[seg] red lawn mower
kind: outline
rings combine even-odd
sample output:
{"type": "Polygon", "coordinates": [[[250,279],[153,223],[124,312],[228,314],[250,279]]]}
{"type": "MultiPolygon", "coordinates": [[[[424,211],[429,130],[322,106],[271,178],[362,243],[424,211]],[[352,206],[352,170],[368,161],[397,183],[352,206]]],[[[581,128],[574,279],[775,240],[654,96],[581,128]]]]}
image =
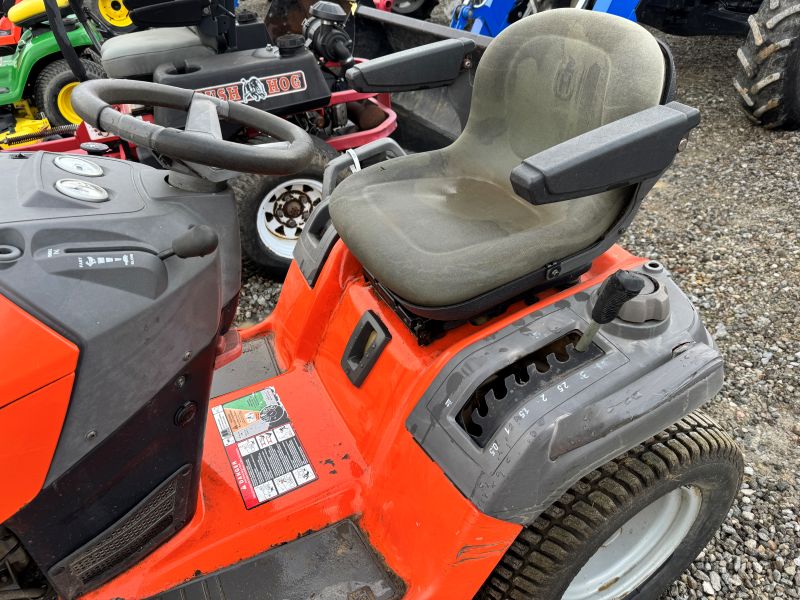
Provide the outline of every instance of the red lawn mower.
{"type": "MultiPolygon", "coordinates": [[[[329,162],[320,202],[300,238],[277,307],[267,320],[243,331],[231,327],[240,285],[240,244],[234,195],[225,182],[241,171],[270,176],[301,172],[315,156],[312,137],[289,121],[241,103],[149,82],[93,80],[76,88],[74,106],[91,125],[148,149],[170,163],[169,171],[106,157],[37,152],[0,155],[6,194],[0,225],[0,320],[3,330],[0,387],[0,592],[4,600],[72,598],[277,600],[518,599],[654,599],[690,564],[721,524],[741,483],[742,456],[731,438],[697,409],[719,392],[723,378],[723,361],[695,308],[660,263],[634,257],[614,244],[700,119],[697,110],[670,100],[673,73],[658,42],[640,26],[610,15],[566,9],[548,11],[517,22],[492,41],[477,69],[470,118],[458,141],[440,150],[407,155],[391,140],[379,140],[329,162]],[[119,104],[145,104],[187,112],[184,130],[161,127],[115,110],[119,104]],[[277,141],[261,147],[224,141],[220,120],[259,131],[277,141]]],[[[349,68],[348,81],[372,89],[455,80],[472,42],[448,40],[349,68]]]]}
{"type": "MultiPolygon", "coordinates": [[[[103,43],[100,60],[109,77],[154,81],[194,90],[225,100],[245,103],[286,117],[316,138],[316,158],[299,174],[269,177],[245,176],[234,182],[241,213],[243,248],[249,264],[282,278],[290,262],[293,248],[310,214],[321,198],[322,175],[326,164],[340,152],[390,135],[397,126],[389,95],[355,91],[343,77],[344,71],[358,61],[351,54],[352,42],[344,29],[347,14],[337,3],[319,2],[310,8],[300,34],[280,35],[271,43],[264,24],[251,19],[238,19],[232,27],[227,10],[233,11],[233,1],[198,3],[211,12],[196,11],[184,3],[165,2],[129,3],[134,24],[155,28],[117,36],[103,43]]],[[[140,153],[129,145],[121,147],[116,138],[83,126],[75,137],[54,137],[32,149],[81,152],[81,143],[102,143],[109,147],[86,145],[89,152],[123,156],[158,166],[158,159],[144,147],[140,153]]],[[[127,108],[164,126],[183,127],[185,117],[171,109],[127,108]]],[[[225,138],[260,143],[271,141],[239,127],[229,126],[223,132],[225,138]]]]}

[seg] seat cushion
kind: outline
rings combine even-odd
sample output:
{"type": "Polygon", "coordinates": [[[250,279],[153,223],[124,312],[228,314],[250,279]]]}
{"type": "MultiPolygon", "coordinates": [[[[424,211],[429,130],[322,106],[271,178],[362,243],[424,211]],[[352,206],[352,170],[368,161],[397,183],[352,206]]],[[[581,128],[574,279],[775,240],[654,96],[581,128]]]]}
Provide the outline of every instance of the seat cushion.
{"type": "Polygon", "coordinates": [[[386,161],[351,176],[339,185],[329,199],[333,224],[350,250],[377,280],[408,302],[423,307],[445,307],[466,302],[594,245],[600,238],[615,239],[620,233],[610,230],[634,195],[632,186],[578,199],[538,206],[527,203],[515,194],[509,180],[511,171],[527,157],[610,122],[658,104],[664,88],[665,60],[656,40],[643,27],[619,17],[585,10],[555,9],[525,18],[508,28],[490,44],[477,68],[468,123],[458,140],[444,149],[386,161]]]}
{"type": "Polygon", "coordinates": [[[102,65],[109,78],[151,78],[154,71],[161,64],[186,60],[215,54],[216,50],[211,41],[201,37],[192,27],[175,27],[173,28],[157,28],[130,33],[111,38],[103,44],[101,53],[102,65]]]}
{"type": "Polygon", "coordinates": [[[367,169],[343,181],[331,198],[331,216],[339,234],[366,269],[404,300],[423,307],[449,306],[468,300],[518,278],[539,267],[585,248],[605,233],[617,217],[627,196],[619,190],[570,201],[568,211],[560,204],[533,206],[516,196],[510,186],[500,185],[488,178],[470,176],[449,163],[449,152],[444,150],[398,158],[367,169]]]}

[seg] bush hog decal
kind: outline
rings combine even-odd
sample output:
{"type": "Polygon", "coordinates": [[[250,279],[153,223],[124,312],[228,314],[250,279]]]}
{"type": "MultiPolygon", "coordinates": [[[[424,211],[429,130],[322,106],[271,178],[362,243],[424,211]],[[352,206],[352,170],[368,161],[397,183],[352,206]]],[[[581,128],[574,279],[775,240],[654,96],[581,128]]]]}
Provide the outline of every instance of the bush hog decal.
{"type": "Polygon", "coordinates": [[[243,78],[238,82],[233,82],[219,86],[210,87],[196,90],[198,92],[224,100],[247,103],[264,101],[272,97],[303,91],[307,89],[306,79],[302,70],[259,78],[254,76],[243,78]]]}
{"type": "Polygon", "coordinates": [[[273,386],[212,408],[212,412],[245,505],[249,509],[315,480],[316,475],[294,430],[290,418],[273,386]]]}

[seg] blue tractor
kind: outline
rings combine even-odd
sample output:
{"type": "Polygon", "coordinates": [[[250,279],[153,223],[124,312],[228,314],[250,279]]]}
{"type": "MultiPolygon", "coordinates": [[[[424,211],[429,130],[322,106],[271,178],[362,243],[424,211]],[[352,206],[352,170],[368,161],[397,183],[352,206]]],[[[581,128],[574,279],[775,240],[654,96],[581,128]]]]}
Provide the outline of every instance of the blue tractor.
{"type": "Polygon", "coordinates": [[[800,41],[796,41],[800,32],[800,0],[667,0],[456,0],[450,5],[451,27],[476,34],[494,37],[512,23],[528,15],[553,8],[570,7],[610,13],[654,27],[666,33],[681,35],[746,35],[746,41],[737,52],[738,66],[732,82],[740,104],[749,119],[767,128],[800,129],[800,41]]]}

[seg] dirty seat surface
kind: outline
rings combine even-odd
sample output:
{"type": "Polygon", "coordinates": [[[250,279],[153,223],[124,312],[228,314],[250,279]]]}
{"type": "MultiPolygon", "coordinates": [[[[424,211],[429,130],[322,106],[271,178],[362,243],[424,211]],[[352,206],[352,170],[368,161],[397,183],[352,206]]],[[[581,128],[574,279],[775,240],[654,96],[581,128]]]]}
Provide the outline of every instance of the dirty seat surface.
{"type": "Polygon", "coordinates": [[[590,246],[607,232],[634,193],[629,187],[568,201],[536,207],[515,195],[509,180],[510,172],[525,158],[568,139],[659,103],[666,73],[662,51],[651,34],[635,23],[607,14],[569,9],[548,10],[513,24],[491,43],[477,68],[468,123],[458,140],[444,149],[398,158],[368,168],[344,180],[331,196],[331,214],[334,225],[348,247],[371,274],[406,301],[425,307],[443,307],[467,301],[590,246]]]}

